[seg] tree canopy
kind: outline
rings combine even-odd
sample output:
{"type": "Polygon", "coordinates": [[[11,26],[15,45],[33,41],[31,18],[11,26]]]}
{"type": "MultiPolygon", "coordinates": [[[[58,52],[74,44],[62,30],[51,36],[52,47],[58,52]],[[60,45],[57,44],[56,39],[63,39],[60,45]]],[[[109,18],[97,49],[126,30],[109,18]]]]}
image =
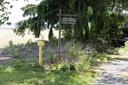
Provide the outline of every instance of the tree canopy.
{"type": "MultiPolygon", "coordinates": [[[[5,21],[6,21],[10,18],[8,17],[9,11],[7,11],[7,9],[6,5],[9,5],[9,2],[2,0],[0,0],[0,25],[5,23],[5,21]]],[[[11,5],[10,7],[12,7],[11,5]]]]}
{"type": "Polygon", "coordinates": [[[15,30],[17,34],[21,34],[24,33],[25,29],[27,29],[27,28],[33,32],[36,37],[38,37],[40,34],[41,30],[45,29],[44,28],[44,22],[47,21],[48,21],[48,26],[50,29],[54,28],[55,24],[59,23],[58,22],[58,18],[57,13],[59,13],[59,9],[62,9],[62,13],[73,14],[77,14],[77,23],[75,26],[69,25],[63,25],[62,27],[64,30],[64,34],[67,39],[69,39],[73,38],[77,40],[83,41],[87,40],[92,39],[92,38],[97,39],[98,37],[111,40],[112,38],[119,37],[120,34],[121,36],[121,32],[120,30],[126,20],[127,16],[123,15],[122,12],[128,10],[128,4],[127,0],[85,0],[46,0],[42,0],[39,5],[30,4],[22,8],[23,11],[24,9],[24,13],[23,16],[29,16],[29,19],[22,21],[18,23],[18,28],[15,30]]]}

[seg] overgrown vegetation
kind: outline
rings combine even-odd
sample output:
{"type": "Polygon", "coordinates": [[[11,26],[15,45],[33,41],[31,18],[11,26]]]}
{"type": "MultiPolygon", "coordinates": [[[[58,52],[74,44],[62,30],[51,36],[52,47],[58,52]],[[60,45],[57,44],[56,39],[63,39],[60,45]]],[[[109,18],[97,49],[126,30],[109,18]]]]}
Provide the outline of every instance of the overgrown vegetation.
{"type": "Polygon", "coordinates": [[[119,54],[127,54],[128,50],[128,41],[124,43],[126,44],[125,45],[119,48],[116,48],[116,50],[117,50],[119,54]]]}
{"type": "MultiPolygon", "coordinates": [[[[50,30],[49,34],[49,38],[50,42],[46,42],[46,45],[43,51],[43,66],[40,66],[37,64],[38,60],[38,48],[36,44],[30,41],[26,44],[22,44],[14,45],[12,41],[8,42],[10,46],[2,50],[3,53],[7,54],[15,60],[8,62],[4,65],[0,64],[0,84],[5,85],[18,85],[16,84],[25,85],[90,85],[96,74],[93,70],[93,67],[98,66],[99,64],[107,62],[110,59],[106,53],[113,53],[114,40],[115,41],[122,38],[124,32],[121,30],[124,24],[128,21],[128,17],[122,13],[124,9],[127,10],[128,4],[127,0],[96,0],[94,3],[94,0],[59,0],[61,1],[55,0],[42,0],[39,5],[30,4],[22,8],[24,12],[23,17],[29,17],[28,19],[21,21],[17,23],[18,27],[14,30],[18,35],[24,34],[26,29],[32,31],[35,37],[39,37],[41,32],[45,27],[44,23],[47,22],[48,26],[47,26],[50,30]],[[57,40],[54,38],[52,30],[54,28],[58,29],[58,18],[57,14],[59,9],[62,9],[62,13],[67,14],[76,14],[77,23],[74,25],[62,25],[64,38],[64,41],[61,48],[61,56],[58,57],[58,53],[57,40]]],[[[0,19],[0,24],[6,21],[8,17],[3,15],[0,19]]],[[[128,42],[126,42],[124,47],[122,47],[119,51],[122,49],[128,52],[128,42]]],[[[4,13],[5,12],[4,8],[1,9],[4,13]]],[[[3,0],[2,1],[2,8],[4,3],[3,0]]]]}
{"type": "MultiPolygon", "coordinates": [[[[90,82],[95,75],[95,74],[91,72],[81,73],[75,71],[65,70],[64,71],[64,67],[62,68],[63,67],[53,70],[47,70],[42,68],[44,67],[41,67],[36,64],[28,64],[20,60],[14,62],[10,65],[12,66],[0,66],[0,71],[1,75],[0,73],[1,78],[0,79],[0,83],[3,85],[15,85],[19,84],[24,85],[73,85],[71,84],[76,85],[81,85],[85,84],[86,85],[90,85],[91,82],[90,82]]],[[[67,68],[66,66],[65,68],[67,68]]]]}
{"type": "Polygon", "coordinates": [[[92,82],[96,74],[95,73],[92,68],[95,66],[99,65],[100,63],[107,62],[109,58],[107,55],[103,54],[93,54],[87,55],[83,48],[82,44],[78,42],[67,42],[62,49],[64,48],[68,50],[64,51],[62,51],[62,53],[61,58],[58,58],[56,51],[50,50],[47,45],[45,49],[47,49],[44,54],[47,55],[42,59],[45,59],[43,67],[38,65],[38,57],[34,57],[33,54],[35,54],[31,51],[30,50],[31,55],[32,56],[28,56],[29,52],[25,55],[27,56],[20,56],[23,55],[19,52],[23,51],[26,52],[25,48],[29,49],[29,50],[35,49],[34,45],[30,45],[30,43],[29,43],[25,45],[18,45],[18,46],[10,44],[11,50],[7,49],[4,49],[12,55],[12,58],[16,54],[19,56],[15,57],[15,60],[10,62],[9,62],[4,65],[0,65],[0,83],[3,85],[14,85],[18,84],[25,85],[65,85],[81,85],[85,84],[86,85],[90,85],[92,82]],[[17,51],[18,49],[19,53],[15,52],[15,50],[17,51]]]}

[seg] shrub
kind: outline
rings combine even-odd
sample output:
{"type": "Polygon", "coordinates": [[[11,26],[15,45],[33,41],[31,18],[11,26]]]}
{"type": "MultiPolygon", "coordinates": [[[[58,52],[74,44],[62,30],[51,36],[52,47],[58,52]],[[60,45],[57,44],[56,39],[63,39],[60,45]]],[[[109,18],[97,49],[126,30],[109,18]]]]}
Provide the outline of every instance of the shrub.
{"type": "Polygon", "coordinates": [[[63,72],[70,71],[76,71],[76,69],[74,65],[72,64],[65,64],[59,69],[62,70],[63,72]]]}
{"type": "Polygon", "coordinates": [[[46,54],[47,61],[51,64],[56,63],[57,62],[57,58],[58,58],[57,54],[49,51],[50,50],[46,50],[45,54],[46,54]]]}
{"type": "Polygon", "coordinates": [[[108,62],[109,58],[110,60],[110,57],[103,53],[104,54],[95,54],[91,56],[89,57],[91,57],[90,60],[92,66],[97,65],[100,63],[103,63],[108,62]]]}
{"type": "Polygon", "coordinates": [[[126,44],[122,47],[115,49],[117,50],[119,54],[124,54],[122,55],[127,54],[128,50],[128,41],[124,43],[126,44]]]}
{"type": "Polygon", "coordinates": [[[68,50],[68,52],[69,56],[74,57],[78,57],[79,56],[81,51],[82,51],[82,47],[81,43],[77,42],[77,43],[73,41],[69,41],[71,42],[67,42],[65,45],[65,46],[68,50]]]}

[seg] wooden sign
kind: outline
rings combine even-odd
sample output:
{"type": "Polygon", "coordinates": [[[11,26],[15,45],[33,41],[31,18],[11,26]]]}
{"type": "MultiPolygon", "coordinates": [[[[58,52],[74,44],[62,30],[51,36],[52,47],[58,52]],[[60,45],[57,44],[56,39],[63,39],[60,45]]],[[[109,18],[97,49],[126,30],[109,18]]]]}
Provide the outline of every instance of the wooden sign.
{"type": "MultiPolygon", "coordinates": [[[[62,19],[61,18],[61,23],[67,25],[65,24],[71,25],[75,25],[77,22],[76,17],[79,15],[75,14],[61,14],[62,19]]],[[[56,14],[59,16],[60,14],[56,14]]]]}
{"type": "MultiPolygon", "coordinates": [[[[60,16],[67,17],[77,17],[79,15],[75,14],[63,14],[60,16]]],[[[56,15],[59,16],[59,14],[56,15]]]]}
{"type": "Polygon", "coordinates": [[[62,20],[62,24],[74,24],[72,25],[76,24],[77,20],[76,22],[76,18],[70,17],[63,17],[62,20]]]}

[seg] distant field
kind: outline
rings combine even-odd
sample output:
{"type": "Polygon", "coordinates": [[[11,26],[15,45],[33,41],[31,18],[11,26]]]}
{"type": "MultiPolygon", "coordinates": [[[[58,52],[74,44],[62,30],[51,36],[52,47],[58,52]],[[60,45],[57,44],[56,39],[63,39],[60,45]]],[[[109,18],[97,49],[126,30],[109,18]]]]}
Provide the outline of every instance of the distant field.
{"type": "MultiPolygon", "coordinates": [[[[18,36],[15,34],[14,33],[12,29],[10,29],[2,30],[4,29],[0,30],[0,48],[4,48],[4,47],[9,45],[9,41],[11,41],[15,44],[25,43],[29,41],[31,39],[33,42],[38,40],[38,38],[35,38],[33,34],[31,33],[28,34],[28,31],[25,32],[25,36],[21,37],[23,36],[18,36]]],[[[41,32],[42,35],[45,40],[48,40],[48,34],[49,30],[45,30],[41,32]]],[[[57,34],[58,36],[58,31],[55,30],[53,31],[56,37],[58,37],[57,34]]]]}

